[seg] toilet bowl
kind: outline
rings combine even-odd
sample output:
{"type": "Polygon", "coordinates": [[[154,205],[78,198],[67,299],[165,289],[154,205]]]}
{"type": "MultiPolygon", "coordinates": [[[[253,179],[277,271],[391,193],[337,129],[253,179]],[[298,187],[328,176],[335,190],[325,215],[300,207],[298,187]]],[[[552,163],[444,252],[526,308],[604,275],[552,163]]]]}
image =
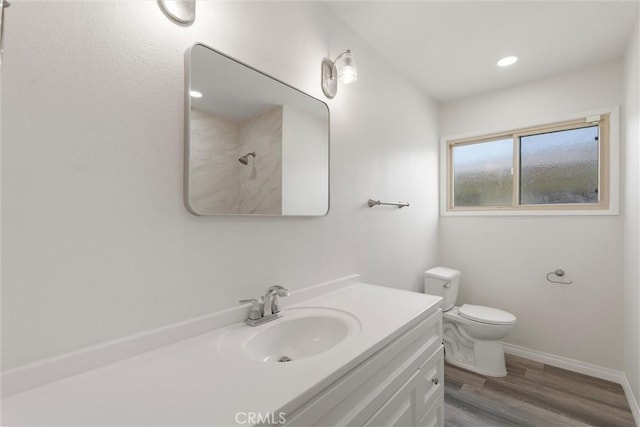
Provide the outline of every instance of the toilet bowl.
{"type": "Polygon", "coordinates": [[[480,374],[495,377],[502,377],[507,375],[504,358],[504,352],[501,340],[507,336],[517,320],[513,314],[499,309],[477,305],[465,304],[459,307],[455,306],[461,273],[458,271],[443,267],[436,267],[425,272],[425,293],[443,296],[443,341],[445,349],[445,360],[452,364],[480,374]]]}

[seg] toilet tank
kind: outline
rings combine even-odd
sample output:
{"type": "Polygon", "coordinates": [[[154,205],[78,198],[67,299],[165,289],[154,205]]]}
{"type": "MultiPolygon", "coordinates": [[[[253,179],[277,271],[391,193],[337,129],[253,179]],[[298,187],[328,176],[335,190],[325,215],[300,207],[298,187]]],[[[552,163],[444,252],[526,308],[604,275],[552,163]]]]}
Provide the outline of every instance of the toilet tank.
{"type": "Polygon", "coordinates": [[[459,271],[444,267],[436,267],[425,271],[424,276],[424,293],[443,297],[443,311],[447,311],[454,307],[456,302],[460,280],[461,272],[459,271]]]}

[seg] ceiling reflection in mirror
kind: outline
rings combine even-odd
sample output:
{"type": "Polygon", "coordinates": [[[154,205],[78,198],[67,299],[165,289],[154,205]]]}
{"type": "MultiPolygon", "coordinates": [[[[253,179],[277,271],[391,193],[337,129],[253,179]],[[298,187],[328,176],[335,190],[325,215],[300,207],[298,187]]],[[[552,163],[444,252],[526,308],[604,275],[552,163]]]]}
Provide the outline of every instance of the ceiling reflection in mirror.
{"type": "Polygon", "coordinates": [[[185,102],[185,206],[194,215],[270,215],[319,216],[326,215],[329,207],[329,110],[325,103],[202,44],[196,44],[188,50],[185,57],[186,83],[185,102]]]}

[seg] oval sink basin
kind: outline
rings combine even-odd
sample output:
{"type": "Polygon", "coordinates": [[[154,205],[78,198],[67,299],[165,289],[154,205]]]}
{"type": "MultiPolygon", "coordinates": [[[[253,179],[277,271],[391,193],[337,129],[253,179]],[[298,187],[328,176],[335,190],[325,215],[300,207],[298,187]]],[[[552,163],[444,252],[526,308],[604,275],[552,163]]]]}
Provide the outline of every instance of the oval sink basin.
{"type": "Polygon", "coordinates": [[[260,362],[290,362],[307,358],[321,354],[340,345],[360,332],[360,323],[356,317],[340,310],[316,307],[284,309],[281,317],[271,322],[255,327],[251,327],[244,324],[231,326],[223,334],[218,343],[218,351],[227,357],[247,359],[260,362]]]}

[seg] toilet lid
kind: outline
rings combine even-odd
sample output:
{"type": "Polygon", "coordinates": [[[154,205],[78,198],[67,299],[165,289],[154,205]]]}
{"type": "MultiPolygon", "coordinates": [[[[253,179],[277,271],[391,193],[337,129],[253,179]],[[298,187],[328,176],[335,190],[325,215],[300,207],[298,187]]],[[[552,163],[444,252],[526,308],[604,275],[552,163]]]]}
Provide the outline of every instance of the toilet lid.
{"type": "Polygon", "coordinates": [[[459,314],[463,317],[475,321],[483,323],[502,325],[512,324],[516,322],[516,317],[511,313],[501,310],[489,307],[465,304],[459,308],[459,314]]]}

